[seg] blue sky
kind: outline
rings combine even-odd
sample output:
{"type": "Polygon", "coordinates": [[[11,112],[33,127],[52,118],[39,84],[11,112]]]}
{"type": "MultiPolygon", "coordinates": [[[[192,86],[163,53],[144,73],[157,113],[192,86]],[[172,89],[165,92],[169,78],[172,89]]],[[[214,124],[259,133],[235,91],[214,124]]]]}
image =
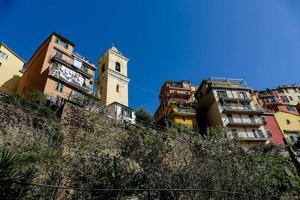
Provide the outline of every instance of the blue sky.
{"type": "Polygon", "coordinates": [[[160,87],[165,80],[189,80],[194,84],[199,84],[202,80],[211,76],[222,77],[244,78],[250,86],[256,89],[272,88],[280,84],[299,84],[300,58],[300,2],[296,0],[174,0],[104,0],[67,1],[45,0],[41,1],[19,0],[0,0],[0,40],[8,45],[27,61],[35,50],[47,37],[51,32],[55,31],[75,42],[77,51],[96,63],[97,58],[113,43],[130,59],[129,66],[129,75],[131,79],[129,102],[132,108],[144,107],[153,113],[156,109],[159,102],[158,95],[160,87]]]}

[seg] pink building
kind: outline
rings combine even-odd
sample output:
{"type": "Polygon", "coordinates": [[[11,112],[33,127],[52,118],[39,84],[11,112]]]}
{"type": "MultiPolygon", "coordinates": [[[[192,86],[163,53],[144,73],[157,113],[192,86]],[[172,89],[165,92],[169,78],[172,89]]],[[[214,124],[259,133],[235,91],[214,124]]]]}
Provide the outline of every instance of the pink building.
{"type": "Polygon", "coordinates": [[[274,113],[270,112],[265,112],[263,116],[265,118],[266,122],[265,126],[264,124],[264,129],[266,130],[270,137],[270,142],[276,145],[281,146],[285,145],[284,138],[282,133],[276,120],[274,116],[274,113]]]}

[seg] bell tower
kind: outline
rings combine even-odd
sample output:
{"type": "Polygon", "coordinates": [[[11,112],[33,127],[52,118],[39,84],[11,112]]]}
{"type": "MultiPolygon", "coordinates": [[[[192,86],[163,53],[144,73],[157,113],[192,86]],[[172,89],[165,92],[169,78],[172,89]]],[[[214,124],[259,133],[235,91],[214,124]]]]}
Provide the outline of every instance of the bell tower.
{"type": "Polygon", "coordinates": [[[128,84],[130,80],[127,76],[127,64],[129,60],[113,45],[110,49],[106,50],[104,54],[99,58],[97,62],[98,66],[98,71],[97,94],[103,104],[106,106],[114,102],[117,102],[126,106],[128,106],[128,84]]]}

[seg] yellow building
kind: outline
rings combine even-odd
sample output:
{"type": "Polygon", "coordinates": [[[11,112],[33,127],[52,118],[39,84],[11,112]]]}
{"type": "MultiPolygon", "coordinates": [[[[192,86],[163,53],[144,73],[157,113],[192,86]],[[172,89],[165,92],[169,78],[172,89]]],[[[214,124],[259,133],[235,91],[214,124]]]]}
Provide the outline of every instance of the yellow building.
{"type": "Polygon", "coordinates": [[[25,61],[13,51],[6,45],[4,43],[0,43],[0,94],[11,95],[17,94],[16,93],[17,87],[21,76],[22,76],[21,70],[25,63],[25,61]]]}
{"type": "Polygon", "coordinates": [[[289,144],[293,144],[296,143],[300,136],[300,116],[291,113],[285,112],[276,112],[275,114],[275,118],[286,140],[289,144]]]}
{"type": "Polygon", "coordinates": [[[197,120],[195,107],[195,101],[194,94],[196,90],[196,87],[191,85],[190,81],[180,81],[182,82],[174,81],[166,81],[161,88],[160,95],[160,105],[156,112],[154,117],[157,124],[164,125],[166,121],[170,121],[174,123],[190,127],[197,128],[197,120]]]}

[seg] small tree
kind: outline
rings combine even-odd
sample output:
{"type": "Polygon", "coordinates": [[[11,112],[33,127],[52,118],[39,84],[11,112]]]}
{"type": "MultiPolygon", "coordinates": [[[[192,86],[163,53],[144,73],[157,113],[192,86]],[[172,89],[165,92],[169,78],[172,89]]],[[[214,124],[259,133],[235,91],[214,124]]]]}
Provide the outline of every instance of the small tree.
{"type": "Polygon", "coordinates": [[[153,119],[151,115],[148,111],[143,108],[140,108],[136,110],[136,120],[139,121],[151,123],[153,122],[153,119]]]}

